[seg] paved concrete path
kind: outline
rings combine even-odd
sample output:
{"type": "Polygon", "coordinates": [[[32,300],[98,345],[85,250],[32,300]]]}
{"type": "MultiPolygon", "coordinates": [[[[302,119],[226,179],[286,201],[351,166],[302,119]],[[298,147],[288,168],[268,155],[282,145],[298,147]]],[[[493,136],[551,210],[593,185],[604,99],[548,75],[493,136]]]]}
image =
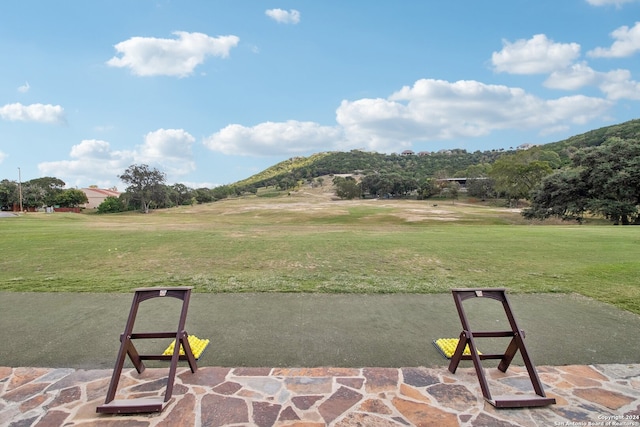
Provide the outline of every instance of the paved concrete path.
{"type": "MultiPolygon", "coordinates": [[[[502,426],[617,425],[640,426],[640,338],[640,317],[576,295],[514,295],[510,299],[548,395],[557,398],[557,404],[542,408],[497,410],[483,401],[475,373],[468,362],[453,375],[446,370],[447,361],[433,348],[432,339],[457,336],[461,327],[450,295],[193,294],[188,321],[188,333],[212,340],[194,375],[183,366],[179,371],[172,401],[162,414],[130,416],[98,415],[95,411],[105,397],[132,295],[96,294],[40,294],[0,293],[0,425],[5,426],[265,426],[502,426]]],[[[124,371],[118,398],[163,396],[167,368],[152,367],[139,376],[128,364],[124,371]]],[[[174,330],[177,320],[176,304],[161,300],[159,305],[142,306],[136,331],[174,330]]],[[[512,366],[504,375],[487,362],[491,388],[495,395],[530,393],[531,385],[522,367],[512,366]]],[[[499,304],[466,307],[475,329],[505,329],[505,319],[499,304]]],[[[149,342],[155,351],[165,349],[166,342],[149,342]]],[[[481,340],[479,349],[494,350],[481,340]]]]}
{"type": "MultiPolygon", "coordinates": [[[[278,294],[207,294],[193,293],[186,326],[189,334],[210,339],[212,343],[199,362],[200,366],[249,367],[331,366],[338,367],[359,367],[444,366],[447,362],[432,345],[433,339],[459,336],[461,327],[451,294],[422,295],[278,294]]],[[[113,367],[119,346],[119,336],[124,329],[133,294],[0,293],[0,366],[18,366],[96,369],[113,367]]],[[[536,294],[510,296],[515,315],[526,334],[527,345],[536,365],[546,365],[640,363],[640,316],[576,295],[536,294]]],[[[135,331],[176,330],[180,304],[179,300],[158,298],[141,304],[135,331]]],[[[478,300],[478,304],[465,307],[475,329],[509,329],[501,304],[491,300],[478,300]]],[[[170,341],[145,340],[155,351],[164,349],[170,341]]],[[[480,350],[491,350],[482,340],[480,350]]]]}
{"type": "MultiPolygon", "coordinates": [[[[226,426],[287,426],[291,427],[350,426],[398,427],[403,426],[480,426],[503,427],[568,426],[579,425],[640,426],[640,365],[613,365],[538,367],[548,396],[556,398],[557,403],[546,407],[522,409],[496,409],[483,401],[473,368],[459,368],[455,375],[442,368],[239,368],[203,367],[193,374],[186,368],[179,369],[172,400],[162,413],[129,416],[97,414],[96,407],[104,403],[111,370],[88,370],[37,368],[0,368],[0,425],[10,427],[52,427],[73,426],[77,427],[226,426]]],[[[167,369],[155,368],[138,375],[133,369],[124,371],[118,398],[163,396],[167,369]]],[[[494,369],[487,369],[493,395],[530,393],[531,385],[524,369],[512,366],[506,374],[494,369]]]]}

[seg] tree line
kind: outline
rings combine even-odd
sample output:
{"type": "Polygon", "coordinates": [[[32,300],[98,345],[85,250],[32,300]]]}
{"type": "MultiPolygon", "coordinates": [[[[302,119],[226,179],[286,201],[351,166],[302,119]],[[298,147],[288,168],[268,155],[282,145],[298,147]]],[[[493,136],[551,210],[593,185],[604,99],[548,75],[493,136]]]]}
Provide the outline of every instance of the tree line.
{"type": "Polygon", "coordinates": [[[461,186],[454,178],[465,178],[468,196],[481,199],[502,198],[507,200],[510,205],[516,204],[519,199],[527,198],[529,192],[544,176],[562,165],[562,159],[556,152],[539,147],[534,147],[529,149],[506,152],[494,159],[485,157],[479,163],[459,162],[460,168],[453,167],[433,171],[427,175],[421,168],[396,169],[375,171],[360,171],[358,181],[339,176],[334,179],[334,184],[338,187],[339,197],[347,198],[360,197],[410,197],[422,199],[445,195],[449,197],[457,196],[461,186]]]}
{"type": "MultiPolygon", "coordinates": [[[[505,200],[509,206],[514,206],[523,201],[529,205],[521,212],[525,218],[542,220],[553,217],[581,222],[588,216],[602,216],[617,225],[640,224],[640,138],[626,139],[611,137],[600,145],[570,150],[567,163],[557,153],[542,146],[503,154],[492,163],[479,163],[458,171],[453,176],[466,177],[466,188],[468,196],[483,199],[493,198],[505,200]]],[[[457,199],[460,188],[455,181],[445,179],[446,171],[437,172],[432,176],[420,176],[387,171],[364,174],[357,179],[352,176],[337,176],[333,179],[337,196],[344,199],[367,197],[410,197],[424,200],[438,195],[457,199]]]]}
{"type": "Polygon", "coordinates": [[[0,209],[5,210],[13,210],[17,207],[27,210],[33,210],[38,208],[56,206],[68,208],[78,207],[83,204],[88,202],[86,195],[82,190],[74,189],[65,189],[65,182],[57,178],[51,177],[43,177],[30,180],[23,183],[4,179],[0,183],[0,209]]]}
{"type": "MultiPolygon", "coordinates": [[[[211,202],[234,195],[242,194],[237,188],[229,186],[220,186],[212,189],[206,188],[192,189],[181,183],[166,185],[166,175],[162,172],[145,164],[139,165],[134,164],[128,167],[119,178],[129,186],[119,197],[108,197],[98,208],[98,213],[109,213],[136,210],[147,212],[153,208],[165,208],[177,206],[211,202]]],[[[66,184],[63,180],[53,177],[43,177],[21,182],[5,179],[0,182],[0,210],[9,211],[20,209],[31,211],[47,207],[77,208],[89,202],[84,191],[75,188],[65,189],[66,184]]]]}
{"type": "Polygon", "coordinates": [[[529,194],[531,206],[522,212],[525,217],[535,219],[544,219],[554,217],[582,222],[586,215],[600,215],[617,225],[640,224],[640,139],[622,139],[614,136],[601,145],[576,151],[572,158],[572,165],[555,171],[543,177],[540,182],[529,194]]]}
{"type": "Polygon", "coordinates": [[[238,189],[227,185],[219,186],[212,188],[201,188],[193,189],[181,183],[166,185],[166,173],[145,164],[132,164],[119,177],[121,181],[127,185],[125,192],[118,197],[107,197],[103,203],[98,207],[98,213],[111,213],[129,210],[139,210],[146,213],[155,208],[167,208],[184,205],[190,205],[207,203],[226,198],[232,195],[238,195],[242,194],[238,189]]]}
{"type": "MultiPolygon", "coordinates": [[[[285,192],[303,185],[323,185],[323,176],[330,175],[338,197],[346,199],[365,197],[410,197],[425,200],[439,195],[456,200],[460,190],[458,183],[449,178],[465,178],[467,195],[481,200],[494,199],[504,200],[511,207],[523,202],[528,206],[521,212],[526,218],[542,220],[553,217],[581,222],[588,216],[601,216],[616,224],[640,224],[640,120],[590,132],[596,138],[607,138],[598,142],[583,136],[570,138],[582,140],[581,149],[564,142],[505,152],[484,152],[468,153],[463,149],[425,156],[370,153],[360,151],[321,153],[305,158],[292,158],[238,183],[210,188],[192,189],[181,183],[167,185],[165,173],[147,165],[131,165],[118,177],[128,186],[119,198],[109,197],[97,210],[102,213],[136,210],[147,212],[151,209],[212,202],[232,196],[257,193],[259,188],[272,186],[285,192]]],[[[10,210],[21,201],[25,209],[47,206],[75,207],[87,202],[85,193],[77,189],[65,189],[65,183],[58,178],[44,177],[21,183],[4,179],[0,183],[0,207],[10,210]]]]}

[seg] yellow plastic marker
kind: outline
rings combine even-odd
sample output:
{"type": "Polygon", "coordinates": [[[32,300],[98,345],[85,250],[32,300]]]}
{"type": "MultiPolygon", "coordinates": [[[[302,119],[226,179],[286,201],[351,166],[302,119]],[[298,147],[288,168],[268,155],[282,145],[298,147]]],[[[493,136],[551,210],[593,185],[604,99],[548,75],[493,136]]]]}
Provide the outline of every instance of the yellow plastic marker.
{"type": "MultiPolygon", "coordinates": [[[[210,342],[210,339],[200,339],[193,335],[188,335],[188,341],[189,345],[196,360],[200,357],[210,342]]],[[[162,355],[169,356],[173,355],[175,345],[175,341],[173,341],[167,348],[162,355]]],[[[181,345],[180,352],[180,356],[185,355],[184,350],[181,345]]]]}
{"type": "MultiPolygon", "coordinates": [[[[459,341],[459,339],[455,338],[442,338],[432,341],[436,347],[447,359],[450,359],[453,355],[455,351],[459,341]]],[[[463,351],[463,355],[471,355],[468,344],[463,351]]],[[[480,351],[478,354],[482,354],[480,351]]]]}

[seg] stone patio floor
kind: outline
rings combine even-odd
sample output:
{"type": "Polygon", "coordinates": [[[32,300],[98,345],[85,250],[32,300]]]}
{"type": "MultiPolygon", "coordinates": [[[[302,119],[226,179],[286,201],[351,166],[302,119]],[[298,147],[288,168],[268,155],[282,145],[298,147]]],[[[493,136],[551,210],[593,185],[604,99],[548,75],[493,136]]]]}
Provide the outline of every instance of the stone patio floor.
{"type": "MultiPolygon", "coordinates": [[[[548,396],[556,398],[557,404],[538,408],[496,409],[483,400],[475,372],[469,363],[452,374],[445,368],[239,368],[201,367],[193,375],[187,367],[179,367],[171,402],[162,413],[135,415],[96,414],[96,406],[103,405],[112,370],[92,370],[0,367],[0,425],[11,427],[42,426],[48,427],[71,426],[372,426],[570,426],[578,425],[640,426],[640,364],[541,366],[538,371],[548,396]]],[[[117,398],[163,396],[168,368],[149,368],[141,375],[126,367],[120,381],[117,398]]],[[[525,368],[511,366],[506,374],[487,366],[486,371],[493,396],[532,393],[525,368]]]]}

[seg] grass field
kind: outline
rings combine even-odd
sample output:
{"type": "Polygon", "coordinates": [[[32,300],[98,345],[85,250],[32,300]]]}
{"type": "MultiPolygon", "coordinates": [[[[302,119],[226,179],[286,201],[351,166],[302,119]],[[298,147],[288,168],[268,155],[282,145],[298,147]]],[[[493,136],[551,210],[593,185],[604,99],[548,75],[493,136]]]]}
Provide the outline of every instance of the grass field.
{"type": "Polygon", "coordinates": [[[11,218],[0,218],[0,291],[89,292],[129,292],[138,286],[191,285],[198,292],[314,292],[337,293],[447,293],[451,287],[506,287],[512,292],[575,292],[640,314],[640,227],[619,227],[602,224],[534,224],[524,221],[517,211],[459,202],[395,200],[333,201],[328,193],[303,191],[280,197],[255,197],[227,200],[211,204],[157,211],[146,215],[135,213],[108,215],[78,214],[27,214],[11,218]]]}

